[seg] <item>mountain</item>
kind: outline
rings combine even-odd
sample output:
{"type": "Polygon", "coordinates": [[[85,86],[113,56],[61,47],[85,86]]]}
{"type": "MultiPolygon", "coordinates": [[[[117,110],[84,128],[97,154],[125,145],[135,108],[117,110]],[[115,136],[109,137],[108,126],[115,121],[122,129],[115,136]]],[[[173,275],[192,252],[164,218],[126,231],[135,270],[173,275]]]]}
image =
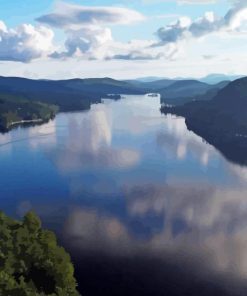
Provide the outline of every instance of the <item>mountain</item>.
{"type": "Polygon", "coordinates": [[[75,79],[54,81],[52,80],[36,80],[14,77],[0,77],[0,132],[8,131],[8,129],[19,123],[42,122],[46,121],[55,116],[57,111],[72,111],[89,109],[92,103],[100,102],[102,98],[106,98],[119,99],[121,94],[144,94],[146,91],[129,83],[108,78],[94,79],[75,79]]]}
{"type": "Polygon", "coordinates": [[[180,105],[192,101],[205,100],[209,100],[213,98],[217,94],[219,90],[226,86],[230,81],[222,81],[216,84],[210,84],[196,80],[192,79],[187,79],[183,80],[179,78],[175,80],[171,79],[165,79],[157,80],[149,82],[143,82],[136,80],[130,80],[124,81],[134,86],[147,92],[153,92],[160,93],[161,97],[161,102],[164,103],[174,105],[180,105]]]}
{"type": "Polygon", "coordinates": [[[143,82],[136,80],[126,80],[125,82],[133,86],[146,92],[160,93],[161,97],[161,102],[164,103],[174,105],[179,105],[183,104],[187,102],[198,100],[209,100],[213,98],[217,93],[221,89],[227,85],[230,81],[223,81],[217,84],[213,85],[208,84],[200,81],[191,79],[187,80],[180,80],[164,79],[160,79],[162,80],[157,80],[149,82],[143,82]]]}
{"type": "Polygon", "coordinates": [[[239,79],[232,82],[220,91],[214,99],[214,103],[220,106],[224,106],[226,108],[236,108],[240,110],[238,111],[245,111],[241,108],[246,108],[247,106],[247,77],[246,77],[239,79]]]}
{"type": "Polygon", "coordinates": [[[233,81],[237,79],[245,77],[242,75],[233,75],[217,74],[211,74],[207,76],[200,79],[198,79],[202,82],[204,82],[210,84],[216,84],[223,81],[233,81]]]}
{"type": "Polygon", "coordinates": [[[160,77],[153,76],[150,76],[146,77],[137,78],[134,80],[145,83],[148,82],[153,82],[159,80],[168,79],[170,78],[160,77]]]}
{"type": "Polygon", "coordinates": [[[223,74],[213,73],[203,77],[199,78],[187,77],[178,77],[172,78],[162,77],[158,77],[154,76],[137,78],[135,80],[131,80],[134,81],[143,82],[143,83],[159,81],[164,80],[176,81],[181,80],[196,80],[209,84],[218,84],[219,82],[226,81],[233,81],[237,79],[242,78],[245,76],[243,75],[233,75],[223,74]]]}
{"type": "Polygon", "coordinates": [[[221,89],[225,87],[229,82],[227,81],[223,81],[215,85],[211,85],[195,80],[180,80],[174,82],[166,87],[159,90],[159,92],[161,95],[161,102],[164,103],[174,105],[180,105],[192,101],[209,100],[213,98],[217,93],[221,89]]]}
{"type": "Polygon", "coordinates": [[[92,103],[100,101],[102,97],[109,97],[109,94],[119,95],[122,94],[144,94],[145,91],[123,81],[118,81],[110,78],[94,79],[77,79],[53,81],[54,80],[35,80],[23,78],[11,77],[0,77],[0,94],[9,94],[23,97],[27,100],[34,101],[40,101],[49,104],[57,105],[60,109],[60,111],[67,111],[88,109],[92,103]]]}
{"type": "Polygon", "coordinates": [[[169,98],[184,97],[188,96],[188,94],[191,96],[198,94],[202,94],[206,92],[210,87],[208,84],[195,80],[182,80],[180,81],[176,81],[167,87],[160,89],[161,94],[163,94],[169,98]]]}
{"type": "Polygon", "coordinates": [[[217,93],[212,100],[191,102],[181,106],[170,107],[170,108],[164,106],[160,109],[164,113],[170,113],[185,117],[186,121],[187,127],[202,137],[221,151],[228,159],[241,164],[247,164],[247,94],[247,78],[241,78],[230,83],[217,93]]]}
{"type": "Polygon", "coordinates": [[[153,92],[158,92],[159,90],[169,86],[175,82],[176,82],[176,80],[168,79],[162,79],[160,80],[150,81],[144,82],[136,80],[127,80],[126,82],[135,86],[142,89],[146,90],[150,92],[155,91],[153,92]]]}

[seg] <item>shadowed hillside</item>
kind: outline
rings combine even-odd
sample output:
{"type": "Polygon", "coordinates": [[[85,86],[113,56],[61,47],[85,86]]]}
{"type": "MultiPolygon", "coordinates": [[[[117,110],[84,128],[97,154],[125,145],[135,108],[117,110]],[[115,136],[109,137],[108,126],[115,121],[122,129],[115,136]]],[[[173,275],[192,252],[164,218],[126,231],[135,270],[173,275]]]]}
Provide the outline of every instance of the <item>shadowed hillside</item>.
{"type": "Polygon", "coordinates": [[[195,132],[217,148],[228,158],[233,161],[243,164],[247,164],[246,148],[247,150],[247,78],[241,78],[231,83],[217,93],[217,94],[211,101],[205,101],[191,102],[182,106],[172,107],[171,108],[163,106],[160,110],[164,113],[170,113],[185,117],[188,128],[195,132]]]}

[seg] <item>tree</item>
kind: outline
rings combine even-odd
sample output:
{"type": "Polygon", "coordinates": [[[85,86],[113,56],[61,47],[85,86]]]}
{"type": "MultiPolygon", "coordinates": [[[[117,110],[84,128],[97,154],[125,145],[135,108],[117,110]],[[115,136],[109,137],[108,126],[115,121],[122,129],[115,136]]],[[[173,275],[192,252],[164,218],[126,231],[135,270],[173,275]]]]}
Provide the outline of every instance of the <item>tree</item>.
{"type": "Polygon", "coordinates": [[[30,212],[24,217],[23,222],[16,221],[8,217],[0,211],[0,295],[7,296],[42,296],[46,295],[55,296],[78,296],[79,294],[76,289],[77,284],[74,275],[74,269],[70,257],[63,248],[57,245],[56,236],[51,231],[41,229],[41,222],[39,218],[34,212],[30,212]]]}

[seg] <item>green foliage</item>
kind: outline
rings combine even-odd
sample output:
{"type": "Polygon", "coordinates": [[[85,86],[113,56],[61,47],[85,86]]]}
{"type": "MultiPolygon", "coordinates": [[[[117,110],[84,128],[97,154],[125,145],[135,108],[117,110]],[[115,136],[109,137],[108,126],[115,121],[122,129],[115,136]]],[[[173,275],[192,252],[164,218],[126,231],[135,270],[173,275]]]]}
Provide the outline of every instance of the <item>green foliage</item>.
{"type": "Polygon", "coordinates": [[[46,295],[55,296],[75,296],[79,295],[76,289],[76,282],[73,275],[74,269],[69,256],[62,247],[58,247],[55,235],[51,232],[41,228],[41,222],[34,212],[30,212],[24,217],[23,222],[15,221],[6,216],[1,211],[0,216],[0,295],[5,296],[42,296],[46,295]]]}
{"type": "Polygon", "coordinates": [[[58,107],[35,101],[32,101],[19,96],[13,95],[0,94],[0,130],[4,131],[8,130],[14,123],[22,121],[27,121],[38,120],[42,122],[48,121],[49,119],[53,118],[58,111],[58,107]]]}

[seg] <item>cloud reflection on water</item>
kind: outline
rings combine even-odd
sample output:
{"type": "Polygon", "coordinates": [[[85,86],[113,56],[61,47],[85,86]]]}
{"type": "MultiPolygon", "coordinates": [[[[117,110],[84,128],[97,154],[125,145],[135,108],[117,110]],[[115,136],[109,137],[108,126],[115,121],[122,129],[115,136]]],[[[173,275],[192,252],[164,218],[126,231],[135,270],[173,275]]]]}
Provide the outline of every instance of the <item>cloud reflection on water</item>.
{"type": "Polygon", "coordinates": [[[112,148],[112,137],[111,114],[106,106],[102,104],[92,105],[90,112],[84,113],[74,118],[70,118],[68,124],[68,129],[67,134],[63,140],[63,144],[54,151],[51,151],[51,156],[54,162],[62,172],[70,172],[74,170],[81,170],[89,167],[95,167],[118,168],[118,169],[131,167],[135,165],[139,162],[140,156],[138,152],[132,149],[124,148],[112,148]]]}
{"type": "MultiPolygon", "coordinates": [[[[202,139],[186,129],[184,119],[161,115],[159,109],[159,101],[154,98],[131,96],[118,102],[108,101],[104,104],[93,105],[90,111],[58,115],[57,119],[45,125],[21,130],[23,138],[28,137],[27,145],[33,153],[41,153],[51,167],[59,177],[58,186],[65,183],[69,191],[66,199],[42,200],[35,201],[35,197],[26,196],[17,208],[20,216],[31,206],[39,213],[54,227],[59,227],[58,232],[63,231],[63,240],[70,250],[89,252],[94,250],[112,254],[134,256],[137,252],[162,258],[167,257],[179,260],[186,257],[197,266],[196,270],[209,270],[221,274],[229,274],[234,277],[247,279],[247,205],[246,198],[247,188],[246,181],[247,169],[229,163],[211,146],[206,144],[202,139]]],[[[43,177],[40,188],[46,187],[46,183],[58,184],[43,177]]],[[[3,142],[16,139],[1,138],[3,142]]]]}
{"type": "Polygon", "coordinates": [[[206,186],[202,184],[195,190],[194,185],[181,186],[177,184],[173,187],[169,186],[159,187],[153,185],[125,189],[126,215],[113,215],[103,211],[91,210],[78,206],[72,209],[65,224],[64,235],[71,248],[102,251],[111,254],[133,254],[140,252],[163,257],[168,255],[189,257],[193,262],[193,257],[200,257],[197,268],[202,269],[205,263],[205,268],[217,273],[230,274],[234,277],[247,278],[247,213],[246,190],[227,190],[206,186]],[[135,231],[138,226],[138,232],[135,231]]]}

